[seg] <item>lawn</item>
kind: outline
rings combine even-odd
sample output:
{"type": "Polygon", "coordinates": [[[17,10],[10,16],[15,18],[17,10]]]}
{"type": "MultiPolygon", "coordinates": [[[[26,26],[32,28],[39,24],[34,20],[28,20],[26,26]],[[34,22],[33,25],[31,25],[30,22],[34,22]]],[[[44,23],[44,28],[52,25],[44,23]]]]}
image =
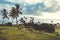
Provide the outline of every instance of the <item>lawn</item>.
{"type": "MultiPolygon", "coordinates": [[[[37,32],[29,31],[28,29],[24,28],[22,30],[17,28],[18,27],[10,27],[4,26],[0,26],[0,32],[1,30],[0,35],[0,40],[60,40],[60,36],[59,36],[54,33],[48,33],[41,31],[42,32],[37,32]],[[25,30],[24,31],[24,29],[25,29],[25,30]]],[[[56,33],[57,31],[60,35],[60,28],[56,28],[56,33]]]]}

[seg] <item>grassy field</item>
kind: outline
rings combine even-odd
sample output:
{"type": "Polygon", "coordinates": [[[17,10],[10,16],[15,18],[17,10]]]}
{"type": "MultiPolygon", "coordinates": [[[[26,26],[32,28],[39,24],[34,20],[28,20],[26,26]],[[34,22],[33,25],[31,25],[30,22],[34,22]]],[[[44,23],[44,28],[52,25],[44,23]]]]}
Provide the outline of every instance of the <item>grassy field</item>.
{"type": "Polygon", "coordinates": [[[22,30],[17,28],[18,27],[10,27],[4,26],[0,26],[0,32],[1,30],[0,35],[0,40],[60,40],[60,36],[56,34],[58,33],[56,33],[57,31],[60,35],[60,28],[56,28],[56,32],[54,33],[48,33],[41,31],[42,32],[37,32],[29,31],[28,29],[24,28],[22,30]],[[25,30],[24,31],[24,29],[25,29],[25,30]]]}

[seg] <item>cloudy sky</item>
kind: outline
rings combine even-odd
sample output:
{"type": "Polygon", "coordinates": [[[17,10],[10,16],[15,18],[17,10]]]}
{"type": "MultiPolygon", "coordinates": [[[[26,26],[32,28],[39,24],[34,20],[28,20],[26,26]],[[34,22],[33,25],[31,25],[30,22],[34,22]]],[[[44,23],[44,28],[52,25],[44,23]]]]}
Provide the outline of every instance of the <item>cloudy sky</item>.
{"type": "Polygon", "coordinates": [[[20,10],[24,13],[22,15],[28,16],[26,15],[31,16],[33,16],[38,19],[49,19],[60,20],[60,0],[0,0],[0,12],[1,14],[1,10],[4,8],[8,10],[8,11],[11,10],[11,7],[14,7],[15,4],[19,4],[22,8],[22,10],[20,10]]]}

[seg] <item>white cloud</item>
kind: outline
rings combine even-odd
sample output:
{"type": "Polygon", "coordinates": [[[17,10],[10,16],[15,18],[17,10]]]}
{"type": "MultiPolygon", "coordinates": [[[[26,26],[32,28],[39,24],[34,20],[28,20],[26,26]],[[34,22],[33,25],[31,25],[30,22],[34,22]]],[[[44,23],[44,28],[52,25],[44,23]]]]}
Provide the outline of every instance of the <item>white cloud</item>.
{"type": "Polygon", "coordinates": [[[42,2],[42,0],[25,0],[26,3],[31,4],[36,4],[42,2]]]}
{"type": "Polygon", "coordinates": [[[54,13],[50,13],[44,12],[42,14],[41,19],[60,19],[60,11],[58,11],[54,13]]]}
{"type": "Polygon", "coordinates": [[[55,0],[58,5],[60,5],[60,0],[55,0]]]}
{"type": "Polygon", "coordinates": [[[47,7],[51,7],[56,5],[56,2],[53,0],[44,0],[44,2],[46,6],[47,7]]]}
{"type": "Polygon", "coordinates": [[[21,15],[24,16],[35,17],[37,19],[60,19],[60,11],[58,11],[54,13],[42,12],[42,15],[35,16],[33,15],[21,15]]]}
{"type": "Polygon", "coordinates": [[[40,16],[28,15],[19,15],[23,17],[24,16],[28,18],[31,17],[35,17],[35,22],[41,21],[39,22],[42,23],[40,22],[47,23],[51,23],[51,21],[55,21],[53,22],[55,23],[59,22],[60,24],[60,11],[53,13],[43,12],[41,16],[39,15],[40,16]]]}

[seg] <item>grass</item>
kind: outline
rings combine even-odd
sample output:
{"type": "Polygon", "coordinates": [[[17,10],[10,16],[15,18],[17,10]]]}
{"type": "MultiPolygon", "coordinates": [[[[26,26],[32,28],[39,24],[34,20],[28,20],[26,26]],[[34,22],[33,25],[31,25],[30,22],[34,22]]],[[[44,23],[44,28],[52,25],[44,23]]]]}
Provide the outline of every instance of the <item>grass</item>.
{"type": "MultiPolygon", "coordinates": [[[[0,34],[0,40],[60,40],[60,36],[58,36],[54,33],[47,33],[43,32],[43,31],[38,33],[27,30],[29,29],[24,28],[22,28],[26,30],[22,31],[23,30],[16,28],[18,27],[13,27],[1,26],[0,29],[1,33],[0,34]]],[[[60,29],[58,28],[56,28],[56,33],[57,31],[60,35],[60,29]]]]}
{"type": "Polygon", "coordinates": [[[57,27],[55,28],[56,32],[58,32],[60,35],[60,27],[57,27]]]}

